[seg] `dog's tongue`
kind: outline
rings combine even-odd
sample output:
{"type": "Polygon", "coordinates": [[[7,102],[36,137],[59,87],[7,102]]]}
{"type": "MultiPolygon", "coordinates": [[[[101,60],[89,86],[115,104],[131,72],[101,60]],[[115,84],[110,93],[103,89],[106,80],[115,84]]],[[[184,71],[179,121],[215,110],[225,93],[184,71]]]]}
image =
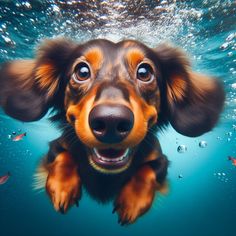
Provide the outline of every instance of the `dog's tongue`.
{"type": "Polygon", "coordinates": [[[120,150],[110,148],[108,149],[102,149],[100,150],[98,149],[99,156],[100,155],[106,158],[116,158],[121,156],[125,154],[126,149],[118,149],[120,150]]]}

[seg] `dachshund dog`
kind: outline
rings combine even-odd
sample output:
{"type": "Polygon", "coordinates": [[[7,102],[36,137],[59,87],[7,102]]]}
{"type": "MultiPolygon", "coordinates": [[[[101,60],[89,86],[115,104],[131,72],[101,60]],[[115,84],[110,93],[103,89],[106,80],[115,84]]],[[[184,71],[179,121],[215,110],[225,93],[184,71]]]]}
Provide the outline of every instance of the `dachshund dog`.
{"type": "Polygon", "coordinates": [[[118,215],[121,225],[132,223],[150,208],[156,192],[161,190],[165,184],[168,165],[168,161],[162,151],[155,133],[159,130],[163,129],[170,123],[176,131],[186,136],[195,137],[211,130],[216,123],[222,110],[225,96],[221,83],[217,80],[192,71],[188,60],[181,50],[169,45],[163,44],[153,49],[135,40],[126,40],[116,43],[103,39],[91,40],[81,45],[66,39],[60,38],[45,41],[39,48],[35,60],[18,60],[2,64],[0,71],[0,105],[9,116],[22,121],[35,121],[40,119],[50,110],[52,120],[59,123],[62,133],[61,137],[51,142],[49,151],[40,166],[39,170],[46,175],[45,188],[56,210],[65,213],[72,205],[77,204],[81,197],[82,187],[96,200],[103,203],[114,199],[114,210],[118,215]]]}

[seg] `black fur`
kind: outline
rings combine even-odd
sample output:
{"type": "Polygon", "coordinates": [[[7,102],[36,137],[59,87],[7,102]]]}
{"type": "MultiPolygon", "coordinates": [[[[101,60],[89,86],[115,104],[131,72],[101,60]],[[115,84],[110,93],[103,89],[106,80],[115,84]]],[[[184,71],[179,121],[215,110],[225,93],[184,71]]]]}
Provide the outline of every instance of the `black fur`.
{"type": "MultiPolygon", "coordinates": [[[[71,77],[71,68],[76,58],[83,54],[84,50],[93,46],[98,46],[102,48],[105,55],[111,62],[116,57],[115,53],[121,49],[125,43],[130,42],[135,47],[141,48],[145,54],[155,65],[157,72],[157,87],[160,91],[160,97],[155,97],[157,94],[150,96],[139,90],[134,90],[149,103],[160,101],[160,110],[158,107],[158,120],[151,130],[152,133],[157,127],[161,128],[166,126],[169,123],[181,134],[189,136],[197,136],[212,129],[218,119],[224,103],[224,93],[222,85],[216,80],[205,79],[210,83],[210,89],[198,83],[194,82],[194,77],[191,72],[189,63],[184,54],[179,50],[169,46],[162,45],[155,49],[151,49],[136,41],[124,41],[116,44],[106,40],[95,40],[79,45],[67,40],[60,39],[47,41],[39,49],[35,60],[30,62],[28,68],[25,68],[24,62],[20,61],[2,65],[0,72],[0,104],[8,115],[23,121],[33,121],[42,118],[50,108],[54,108],[54,120],[60,120],[64,131],[62,137],[50,143],[50,150],[47,156],[47,163],[53,162],[57,155],[66,150],[78,159],[79,165],[79,172],[84,186],[93,197],[102,202],[106,202],[117,194],[121,188],[132,176],[138,168],[142,166],[144,160],[153,150],[157,150],[160,156],[156,160],[146,163],[155,171],[157,180],[160,184],[164,183],[167,173],[168,162],[166,158],[163,154],[156,138],[148,133],[142,142],[133,150],[134,160],[131,166],[125,171],[120,174],[109,176],[99,173],[88,163],[87,150],[84,144],[79,140],[72,127],[68,128],[65,115],[66,114],[64,100],[66,87],[71,77]],[[52,65],[52,82],[56,83],[55,89],[51,90],[47,87],[40,86],[45,78],[35,78],[38,68],[44,64],[48,64],[52,65]],[[171,99],[168,95],[168,88],[175,86],[174,79],[178,76],[185,82],[187,86],[183,93],[181,98],[171,99]],[[10,66],[14,67],[14,64],[18,66],[19,72],[13,72],[10,66]],[[68,144],[65,149],[64,144],[68,144]]],[[[129,101],[129,90],[123,89],[125,92],[123,96],[129,101]]],[[[78,94],[75,90],[73,95],[79,94],[77,100],[83,97],[84,93],[78,94]]],[[[130,84],[135,85],[134,81],[130,80],[130,84]]],[[[97,95],[98,98],[102,91],[100,91],[97,95]]],[[[118,62],[123,65],[125,62],[118,62]]],[[[98,78],[102,80],[102,75],[98,78]]],[[[153,90],[156,88],[149,88],[153,90]]]]}
{"type": "Polygon", "coordinates": [[[17,64],[18,72],[13,73],[10,67],[11,62],[2,65],[0,77],[0,104],[8,115],[9,115],[16,119],[23,121],[33,121],[41,119],[47,112],[50,108],[54,108],[57,111],[61,112],[64,110],[63,106],[64,92],[68,79],[65,75],[68,65],[70,61],[69,58],[73,52],[75,46],[70,40],[59,39],[55,40],[49,40],[45,42],[43,46],[39,48],[36,59],[25,69],[25,61],[14,61],[13,63],[17,64]],[[52,63],[54,67],[54,79],[58,81],[58,86],[53,96],[49,97],[47,95],[47,89],[41,89],[35,80],[37,68],[45,63],[52,63]]]}
{"type": "Polygon", "coordinates": [[[155,51],[157,58],[155,59],[157,67],[160,68],[161,73],[161,77],[159,82],[162,88],[161,91],[161,110],[159,122],[161,126],[170,123],[176,131],[186,136],[194,137],[199,136],[211,130],[215,125],[223,108],[225,98],[225,94],[222,83],[218,80],[214,78],[204,78],[199,75],[199,83],[193,81],[194,77],[191,71],[190,64],[183,52],[176,48],[174,48],[164,44],[156,48],[155,51]],[[183,95],[185,99],[179,100],[178,99],[170,101],[166,98],[167,90],[167,85],[171,86],[172,81],[176,76],[180,76],[186,83],[187,87],[185,92],[183,95]],[[201,80],[211,80],[212,85],[212,89],[201,88],[201,80]]]}

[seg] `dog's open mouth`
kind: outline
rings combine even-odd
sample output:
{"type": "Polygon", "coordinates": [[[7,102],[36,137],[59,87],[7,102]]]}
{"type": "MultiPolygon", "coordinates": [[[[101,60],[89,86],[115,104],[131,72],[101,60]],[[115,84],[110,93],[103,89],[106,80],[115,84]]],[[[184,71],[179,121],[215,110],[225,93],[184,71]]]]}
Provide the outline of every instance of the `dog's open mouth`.
{"type": "Polygon", "coordinates": [[[105,149],[101,149],[93,148],[92,153],[90,157],[90,162],[94,168],[98,170],[98,171],[110,173],[118,173],[123,171],[128,168],[129,165],[131,161],[131,158],[129,154],[130,153],[128,148],[126,149],[115,149],[111,148],[105,149]]]}

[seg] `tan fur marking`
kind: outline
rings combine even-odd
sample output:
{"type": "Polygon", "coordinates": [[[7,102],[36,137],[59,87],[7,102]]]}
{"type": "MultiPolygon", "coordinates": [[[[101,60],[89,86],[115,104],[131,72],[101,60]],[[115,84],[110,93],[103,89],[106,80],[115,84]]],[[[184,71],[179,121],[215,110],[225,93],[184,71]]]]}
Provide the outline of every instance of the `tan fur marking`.
{"type": "Polygon", "coordinates": [[[35,61],[33,60],[17,60],[19,61],[14,61],[10,64],[9,65],[9,73],[13,75],[15,77],[19,78],[19,85],[23,88],[31,88],[32,84],[33,84],[33,80],[29,79],[32,74],[32,72],[35,66],[35,61]]]}
{"type": "Polygon", "coordinates": [[[103,62],[103,55],[102,51],[98,48],[92,48],[90,49],[86,52],[84,56],[87,62],[91,65],[94,70],[95,71],[99,70],[101,66],[101,65],[103,62]]]}
{"type": "Polygon", "coordinates": [[[204,99],[204,96],[207,96],[208,92],[213,91],[214,91],[215,87],[215,81],[210,79],[209,77],[198,73],[190,72],[189,73],[190,79],[192,84],[193,84],[194,89],[196,90],[196,94],[200,99],[204,99]]]}
{"type": "Polygon", "coordinates": [[[45,165],[45,163],[41,163],[36,172],[34,175],[33,189],[37,191],[38,190],[44,190],[46,183],[46,182],[48,175],[48,171],[45,165]]]}
{"type": "Polygon", "coordinates": [[[92,147],[101,145],[100,144],[100,142],[96,140],[90,129],[88,121],[89,112],[90,112],[93,106],[94,100],[96,95],[97,87],[95,86],[87,96],[84,96],[79,103],[74,105],[70,105],[67,110],[67,119],[69,122],[69,116],[72,115],[76,118],[75,125],[75,127],[76,133],[81,140],[83,142],[88,146],[92,147]]]}
{"type": "Polygon", "coordinates": [[[160,154],[159,153],[157,150],[154,150],[145,158],[144,163],[147,162],[156,160],[160,154]]]}
{"type": "Polygon", "coordinates": [[[123,48],[129,48],[133,46],[136,46],[136,43],[132,41],[125,41],[127,42],[123,43],[123,48]]]}
{"type": "Polygon", "coordinates": [[[175,101],[180,101],[184,99],[187,87],[187,82],[180,76],[174,76],[171,80],[170,84],[167,84],[167,95],[170,102],[175,101]]]}
{"type": "MultiPolygon", "coordinates": [[[[207,76],[189,71],[189,73],[188,71],[190,81],[195,90],[195,94],[199,99],[203,99],[204,101],[204,96],[207,96],[207,91],[211,91],[215,89],[215,85],[214,80],[209,79],[207,76]]],[[[187,82],[179,76],[177,76],[172,78],[172,83],[167,85],[167,95],[170,102],[175,101],[181,101],[184,99],[187,88],[187,82]]]]}
{"type": "Polygon", "coordinates": [[[155,107],[151,105],[148,105],[145,100],[136,94],[136,93],[131,87],[127,86],[129,90],[130,96],[130,102],[131,108],[135,117],[135,120],[133,128],[130,133],[127,137],[123,142],[123,145],[131,146],[136,145],[144,138],[147,132],[148,126],[148,125],[152,126],[157,120],[157,111],[155,107]],[[148,124],[149,120],[151,120],[153,124],[148,124]]]}
{"type": "Polygon", "coordinates": [[[141,50],[137,49],[130,49],[127,54],[126,57],[129,65],[132,70],[135,70],[138,64],[142,62],[143,61],[145,56],[143,52],[141,50]]]}
{"type": "Polygon", "coordinates": [[[154,198],[155,193],[156,189],[155,173],[152,168],[147,165],[141,168],[131,179],[123,188],[115,203],[115,206],[119,205],[117,212],[121,220],[121,222],[126,221],[129,223],[133,223],[138,217],[146,212],[150,207],[154,198]]]}
{"type": "Polygon", "coordinates": [[[48,93],[47,94],[48,97],[51,97],[55,92],[57,88],[58,84],[58,78],[55,77],[55,70],[54,66],[50,63],[46,63],[39,66],[36,71],[36,78],[35,78],[38,84],[38,85],[42,90],[46,89],[48,93]]]}
{"type": "Polygon", "coordinates": [[[69,207],[76,203],[80,197],[81,193],[80,191],[81,185],[81,181],[78,172],[77,165],[73,159],[73,157],[67,152],[61,152],[51,164],[48,164],[48,168],[49,172],[47,180],[46,187],[47,192],[51,199],[54,207],[57,211],[63,209],[63,213],[67,211],[69,207]]]}
{"type": "MultiPolygon", "coordinates": [[[[135,120],[133,128],[130,133],[125,140],[118,144],[110,145],[109,144],[110,148],[114,147],[115,148],[127,148],[133,147],[140,143],[143,139],[147,133],[148,125],[152,126],[157,120],[157,111],[155,107],[146,103],[145,100],[136,94],[131,85],[127,84],[127,89],[129,90],[130,98],[130,104],[123,103],[132,110],[135,116],[135,120]],[[151,120],[152,124],[148,124],[149,120],[151,120]]],[[[94,87],[89,94],[82,99],[78,104],[74,105],[70,105],[67,111],[67,120],[70,121],[69,116],[72,115],[76,118],[75,125],[75,129],[78,136],[83,143],[90,147],[107,148],[107,145],[100,142],[95,138],[89,126],[88,119],[89,113],[95,105],[99,103],[94,104],[94,100],[96,95],[97,87],[94,87]]]]}
{"type": "MultiPolygon", "coordinates": [[[[169,190],[169,187],[167,182],[165,182],[162,184],[160,184],[160,183],[156,181],[156,190],[163,194],[167,194],[169,190]]],[[[159,151],[155,149],[156,150],[154,150],[144,159],[144,163],[147,162],[157,160],[160,155],[159,151]]]]}

